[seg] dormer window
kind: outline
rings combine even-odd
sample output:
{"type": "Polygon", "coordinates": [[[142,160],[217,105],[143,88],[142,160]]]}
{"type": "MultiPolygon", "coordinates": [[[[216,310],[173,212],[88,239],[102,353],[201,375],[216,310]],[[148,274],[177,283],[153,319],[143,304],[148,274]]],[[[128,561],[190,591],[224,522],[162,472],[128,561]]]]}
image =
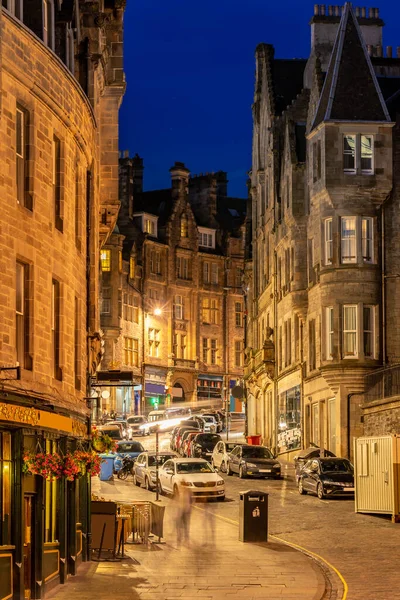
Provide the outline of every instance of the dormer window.
{"type": "Polygon", "coordinates": [[[373,157],[373,136],[361,134],[345,134],[343,140],[343,169],[346,174],[354,174],[358,173],[365,174],[373,174],[374,170],[373,157]]]}
{"type": "Polygon", "coordinates": [[[213,229],[200,227],[198,228],[199,236],[199,245],[200,247],[211,248],[215,248],[215,230],[213,229]]]}
{"type": "Polygon", "coordinates": [[[138,219],[143,232],[156,239],[158,235],[158,217],[154,215],[143,212],[138,213],[133,213],[133,217],[138,219]]]}
{"type": "Polygon", "coordinates": [[[149,219],[145,219],[145,232],[149,234],[150,235],[154,236],[155,232],[155,223],[153,220],[149,219]]]}

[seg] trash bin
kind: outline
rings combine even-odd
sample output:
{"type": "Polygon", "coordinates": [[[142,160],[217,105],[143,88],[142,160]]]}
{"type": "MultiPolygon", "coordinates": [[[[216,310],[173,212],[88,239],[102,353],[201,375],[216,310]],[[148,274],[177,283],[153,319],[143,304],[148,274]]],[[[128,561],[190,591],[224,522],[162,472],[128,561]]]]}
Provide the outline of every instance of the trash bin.
{"type": "Polygon", "coordinates": [[[239,541],[246,542],[264,542],[268,541],[268,494],[264,492],[249,490],[250,491],[240,492],[239,509],[239,541]]]}
{"type": "Polygon", "coordinates": [[[261,435],[250,435],[252,436],[247,436],[247,443],[251,445],[260,445],[261,443],[261,435]]]}
{"type": "Polygon", "coordinates": [[[112,454],[100,454],[100,457],[102,460],[100,468],[100,481],[108,481],[113,479],[114,466],[114,462],[115,456],[112,454]]]}

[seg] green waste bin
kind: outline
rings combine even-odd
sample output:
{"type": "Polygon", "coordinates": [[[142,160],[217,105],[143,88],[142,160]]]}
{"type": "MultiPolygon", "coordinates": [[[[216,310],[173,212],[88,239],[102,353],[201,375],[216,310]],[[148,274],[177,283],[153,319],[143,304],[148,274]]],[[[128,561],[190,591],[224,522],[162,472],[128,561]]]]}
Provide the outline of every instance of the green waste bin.
{"type": "Polygon", "coordinates": [[[249,490],[250,491],[240,492],[239,511],[239,541],[246,542],[268,542],[268,494],[264,492],[249,490]]]}

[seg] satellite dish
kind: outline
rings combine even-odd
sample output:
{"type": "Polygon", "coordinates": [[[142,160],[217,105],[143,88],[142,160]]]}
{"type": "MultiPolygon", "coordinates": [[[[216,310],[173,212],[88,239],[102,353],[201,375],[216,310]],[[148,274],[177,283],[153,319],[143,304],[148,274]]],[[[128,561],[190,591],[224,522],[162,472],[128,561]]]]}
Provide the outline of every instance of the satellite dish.
{"type": "Polygon", "coordinates": [[[231,393],[232,396],[237,399],[240,399],[244,397],[244,389],[242,386],[238,385],[237,385],[232,388],[231,393]]]}

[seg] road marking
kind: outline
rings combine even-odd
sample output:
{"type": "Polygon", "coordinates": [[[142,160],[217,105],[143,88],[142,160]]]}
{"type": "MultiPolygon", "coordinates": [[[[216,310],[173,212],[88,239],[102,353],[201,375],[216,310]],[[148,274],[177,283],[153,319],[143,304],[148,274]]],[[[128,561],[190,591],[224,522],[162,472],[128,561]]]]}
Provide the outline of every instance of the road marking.
{"type": "MultiPolygon", "coordinates": [[[[340,571],[336,568],[323,557],[301,546],[274,535],[268,536],[279,541],[293,548],[298,549],[307,554],[321,561],[336,573],[342,583],[343,587],[343,594],[341,600],[346,600],[348,592],[348,586],[346,581],[340,571]]],[[[235,525],[239,525],[239,522],[217,514],[214,514],[215,517],[222,520],[235,525]]],[[[194,505],[194,508],[202,512],[206,512],[204,509],[194,505]]]]}

